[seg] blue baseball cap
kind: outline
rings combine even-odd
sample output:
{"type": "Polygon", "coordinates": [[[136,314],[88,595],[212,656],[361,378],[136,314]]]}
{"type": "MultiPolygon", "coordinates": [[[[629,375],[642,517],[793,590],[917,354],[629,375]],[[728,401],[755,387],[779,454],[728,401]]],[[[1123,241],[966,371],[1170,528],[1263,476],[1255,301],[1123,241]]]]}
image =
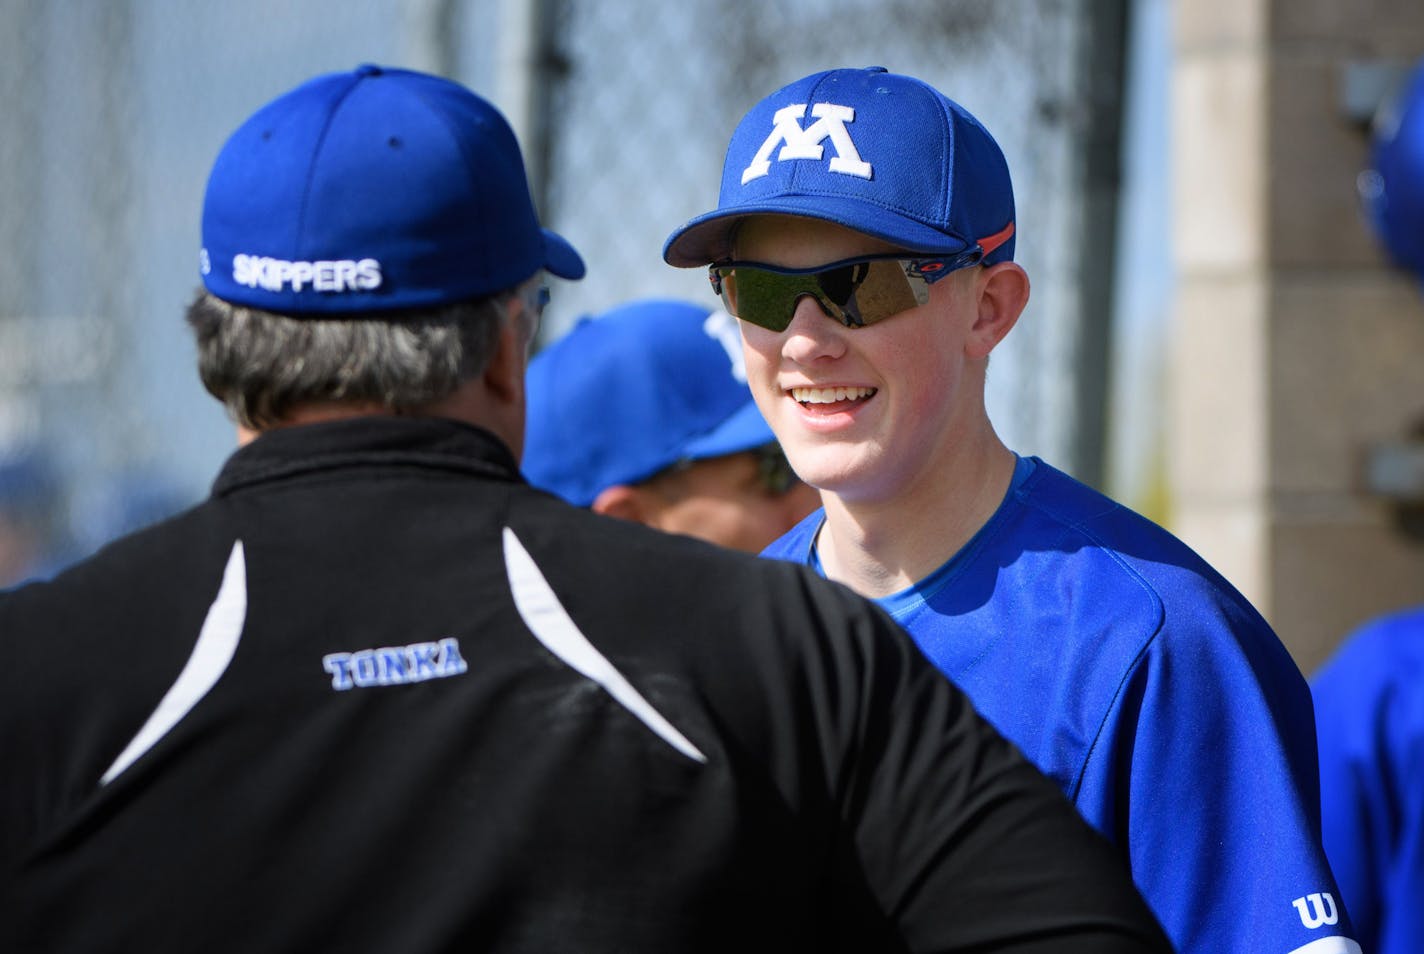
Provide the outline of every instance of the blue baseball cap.
{"type": "Polygon", "coordinates": [[[692,267],[730,259],[732,234],[738,222],[750,215],[781,214],[815,218],[846,226],[913,252],[950,256],[979,247],[988,263],[1012,260],[1014,247],[1014,200],[1007,162],[994,138],[968,111],[922,81],[875,67],[818,72],[780,89],[753,107],[737,126],[727,151],[717,209],[689,221],[671,235],[664,247],[664,260],[677,267],[692,267]]]}
{"type": "Polygon", "coordinates": [[[568,280],[584,276],[584,262],[569,242],[538,224],[517,140],[505,119],[492,105],[454,81],[418,72],[364,65],[352,71],[317,76],[262,107],[225,142],[210,173],[203,207],[201,273],[207,290],[228,302],[286,314],[331,314],[423,308],[474,299],[514,287],[541,269],[568,280]]]}
{"type": "Polygon", "coordinates": [[[1414,68],[1400,90],[1388,100],[1378,116],[1372,133],[1370,167],[1359,179],[1361,195],[1368,219],[1377,237],[1395,264],[1424,278],[1424,59],[1414,68]]]}
{"type": "Polygon", "coordinates": [[[522,469],[529,482],[579,506],[589,506],[609,486],[638,483],[677,463],[706,459],[758,448],[776,440],[753,401],[747,384],[736,320],[724,312],[676,300],[647,299],[624,304],[599,316],[582,318],[566,335],[534,356],[527,373],[527,424],[522,469]]]}

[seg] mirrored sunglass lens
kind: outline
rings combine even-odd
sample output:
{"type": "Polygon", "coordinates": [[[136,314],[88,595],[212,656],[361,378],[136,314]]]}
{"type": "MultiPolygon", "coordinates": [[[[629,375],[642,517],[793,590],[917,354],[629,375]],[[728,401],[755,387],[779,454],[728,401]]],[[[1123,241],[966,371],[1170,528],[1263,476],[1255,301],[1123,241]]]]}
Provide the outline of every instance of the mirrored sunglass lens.
{"type": "Polygon", "coordinates": [[[713,266],[712,273],[714,287],[726,311],[733,316],[738,316],[735,273],[732,269],[713,266]]]}
{"type": "Polygon", "coordinates": [[[723,299],[730,313],[741,319],[777,332],[785,331],[794,315],[796,302],[802,294],[817,294],[813,275],[785,275],[754,268],[741,267],[727,270],[723,275],[723,299]]]}
{"type": "Polygon", "coordinates": [[[909,277],[900,261],[886,260],[869,263],[869,271],[856,290],[855,301],[865,324],[871,324],[926,303],[928,299],[928,286],[923,280],[909,277]]]}
{"type": "Polygon", "coordinates": [[[880,260],[849,264],[813,273],[787,274],[746,266],[716,270],[721,282],[721,297],[729,313],[745,321],[779,332],[789,326],[800,298],[806,294],[814,297],[825,314],[849,327],[867,326],[928,301],[928,286],[922,279],[909,277],[899,260],[880,260]]]}
{"type": "Polygon", "coordinates": [[[814,278],[824,297],[839,306],[846,306],[855,295],[859,285],[864,279],[868,271],[868,263],[857,263],[814,273],[814,278]]]}

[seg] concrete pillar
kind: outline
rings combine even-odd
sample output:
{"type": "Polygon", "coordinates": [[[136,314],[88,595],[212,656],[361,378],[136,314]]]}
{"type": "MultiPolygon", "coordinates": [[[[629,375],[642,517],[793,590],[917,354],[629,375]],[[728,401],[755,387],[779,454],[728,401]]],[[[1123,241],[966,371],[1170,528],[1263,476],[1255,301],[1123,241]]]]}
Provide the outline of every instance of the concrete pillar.
{"type": "Polygon", "coordinates": [[[1369,490],[1364,479],[1366,457],[1378,443],[1405,440],[1424,419],[1424,286],[1388,267],[1358,209],[1354,180],[1366,161],[1369,137],[1341,105],[1347,68],[1363,60],[1411,61],[1424,52],[1424,3],[1395,0],[1185,0],[1176,4],[1173,92],[1174,238],[1178,278],[1170,362],[1168,452],[1173,529],[1236,584],[1271,622],[1306,674],[1312,672],[1348,630],[1374,614],[1424,601],[1424,537],[1404,531],[1394,506],[1369,490]]]}

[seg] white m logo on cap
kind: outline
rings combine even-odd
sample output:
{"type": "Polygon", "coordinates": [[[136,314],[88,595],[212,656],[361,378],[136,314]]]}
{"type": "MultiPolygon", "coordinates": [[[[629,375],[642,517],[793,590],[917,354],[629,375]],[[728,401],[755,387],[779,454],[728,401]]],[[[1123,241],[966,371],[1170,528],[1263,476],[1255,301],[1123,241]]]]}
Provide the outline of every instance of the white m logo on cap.
{"type": "Polygon", "coordinates": [[[743,184],[769,173],[771,152],[780,144],[784,145],[777,157],[778,161],[790,159],[822,159],[824,154],[823,141],[829,137],[837,155],[828,162],[830,171],[868,179],[872,177],[872,166],[861,159],[845,124],[854,121],[855,113],[853,108],[827,103],[816,103],[811,108],[811,114],[817,120],[803,130],[799,122],[806,114],[807,104],[794,104],[778,110],[774,115],[774,128],[740,177],[743,184]]]}

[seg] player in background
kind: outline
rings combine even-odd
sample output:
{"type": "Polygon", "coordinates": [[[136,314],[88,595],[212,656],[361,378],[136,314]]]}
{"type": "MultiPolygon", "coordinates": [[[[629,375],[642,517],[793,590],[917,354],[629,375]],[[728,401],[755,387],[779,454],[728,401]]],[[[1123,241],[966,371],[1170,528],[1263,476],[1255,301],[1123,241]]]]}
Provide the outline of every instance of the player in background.
{"type": "Polygon", "coordinates": [[[990,132],[964,108],[917,79],[872,68],[830,70],[799,79],[756,104],[737,126],[727,150],[718,207],[673,232],[663,255],[675,267],[706,266],[727,310],[741,320],[749,381],[759,405],[798,474],[820,490],[824,506],[767,550],[767,555],[804,564],[877,600],[996,725],[1057,783],[1088,820],[1115,843],[1175,945],[1183,951],[1357,952],[1320,841],[1316,754],[1310,693],[1293,660],[1262,618],[1221,576],[1166,531],[1040,460],[1015,454],[998,438],[984,405],[989,355],[1017,323],[1029,297],[1029,277],[1014,260],[1016,221],[1008,164],[990,132]]]}
{"type": "Polygon", "coordinates": [[[178,951],[531,952],[864,950],[1163,953],[1169,947],[1112,849],[872,604],[799,568],[597,516],[529,487],[517,470],[525,422],[525,371],[549,275],[577,280],[585,267],[570,243],[538,225],[513,131],[492,106],[456,83],[426,74],[368,66],[315,78],[256,111],[223,146],[207,182],[202,231],[203,292],[189,309],[202,380],[238,421],[240,443],[203,504],[111,545],[50,581],[0,595],[0,949],[7,952],[178,951]]]}
{"type": "MultiPolygon", "coordinates": [[[[1386,614],[1355,630],[1312,678],[1319,738],[1323,832],[1326,850],[1364,950],[1378,954],[1413,954],[1424,949],[1424,605],[1386,614]]],[[[1360,178],[1368,221],[1394,265],[1424,280],[1424,61],[1418,61],[1398,93],[1387,98],[1373,128],[1370,168],[1360,178]]]]}
{"type": "Polygon", "coordinates": [[[57,569],[63,547],[59,527],[63,524],[61,488],[47,455],[38,447],[25,442],[9,443],[0,439],[0,590],[47,576],[57,569]]]}
{"type": "Polygon", "coordinates": [[[581,319],[572,330],[534,356],[528,374],[528,421],[522,470],[532,484],[594,511],[757,554],[820,504],[816,491],[796,478],[748,390],[737,322],[723,311],[671,299],[647,299],[626,303],[598,316],[581,319]]]}
{"type": "Polygon", "coordinates": [[[1312,678],[1320,746],[1322,818],[1325,848],[1364,950],[1381,954],[1410,954],[1424,949],[1424,770],[1424,620],[1424,606],[1383,615],[1356,629],[1312,678]]]}

